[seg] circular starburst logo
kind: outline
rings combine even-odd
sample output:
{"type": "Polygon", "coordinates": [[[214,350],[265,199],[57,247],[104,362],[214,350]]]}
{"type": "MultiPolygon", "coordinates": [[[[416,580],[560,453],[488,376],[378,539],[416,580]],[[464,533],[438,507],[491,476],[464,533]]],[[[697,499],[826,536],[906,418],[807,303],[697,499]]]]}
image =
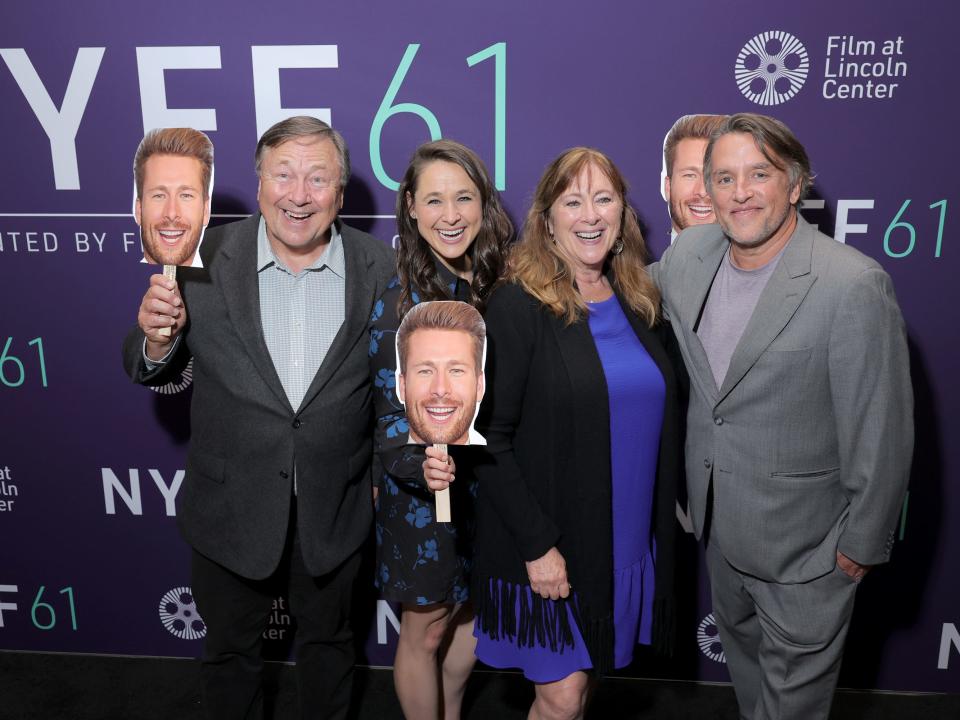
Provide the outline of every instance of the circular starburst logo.
{"type": "Polygon", "coordinates": [[[767,31],[750,39],[741,50],[735,63],[735,79],[742,94],[752,102],[765,106],[779,105],[793,98],[803,86],[809,70],[809,59],[805,47],[794,35],[783,31],[767,31]]]}
{"type": "Polygon", "coordinates": [[[197,610],[191,587],[177,587],[166,593],[161,599],[159,605],[159,614],[161,622],[170,633],[182,639],[192,640],[204,637],[206,633],[206,626],[197,610]]]}
{"type": "Polygon", "coordinates": [[[719,663],[725,663],[725,656],[720,639],[718,629],[712,612],[706,616],[700,623],[697,630],[697,641],[702,653],[712,660],[719,663]]]}
{"type": "Polygon", "coordinates": [[[177,378],[164,385],[155,387],[150,387],[150,389],[160,394],[167,395],[175,394],[183,391],[192,384],[193,376],[193,358],[191,358],[187,365],[177,378]]]}

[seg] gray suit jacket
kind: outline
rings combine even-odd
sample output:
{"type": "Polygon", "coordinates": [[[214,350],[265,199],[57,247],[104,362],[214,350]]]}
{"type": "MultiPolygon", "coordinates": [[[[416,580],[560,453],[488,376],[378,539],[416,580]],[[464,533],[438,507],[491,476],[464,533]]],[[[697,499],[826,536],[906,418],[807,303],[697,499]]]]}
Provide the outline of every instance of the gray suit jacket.
{"type": "Polygon", "coordinates": [[[798,217],[798,225],[762,295],[734,353],[721,388],[717,386],[695,329],[715,275],[730,243],[716,224],[685,230],[650,270],[662,290],[664,309],[674,328],[690,377],[686,462],[689,501],[696,535],[701,536],[707,515],[708,488],[713,481],[714,507],[709,535],[730,563],[743,572],[779,583],[805,582],[834,569],[837,549],[859,563],[872,565],[888,560],[909,474],[913,444],[913,403],[905,328],[889,277],[874,260],[826,236],[798,217]]]}
{"type": "Polygon", "coordinates": [[[177,276],[189,319],[174,357],[164,366],[149,372],[142,358],[143,333],[135,326],[124,342],[124,365],[135,383],[162,385],[194,358],[194,379],[191,412],[191,437],[184,480],[178,500],[178,523],[186,540],[202,554],[238,574],[255,580],[269,576],[277,567],[287,539],[294,470],[296,466],[299,533],[305,565],[314,576],[331,571],[360,546],[368,536],[372,520],[370,470],[373,424],[367,353],[369,316],[394,271],[393,253],[381,241],[347,226],[341,226],[346,268],[345,319],[299,408],[291,407],[272,362],[262,331],[256,261],[259,215],[208,230],[202,245],[204,270],[181,269],[177,276]]]}

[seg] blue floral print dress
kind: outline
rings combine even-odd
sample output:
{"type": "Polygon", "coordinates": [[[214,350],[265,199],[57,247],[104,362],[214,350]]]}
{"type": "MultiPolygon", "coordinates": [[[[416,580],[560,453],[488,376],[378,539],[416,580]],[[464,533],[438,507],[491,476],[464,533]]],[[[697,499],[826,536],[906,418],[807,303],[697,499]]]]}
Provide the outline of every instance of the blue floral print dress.
{"type": "MultiPolygon", "coordinates": [[[[452,523],[437,523],[434,519],[434,500],[423,479],[424,445],[408,445],[408,426],[405,411],[396,394],[395,379],[396,360],[395,339],[399,322],[397,313],[401,287],[395,276],[372,312],[369,353],[376,419],[375,450],[379,463],[375,463],[379,488],[375,526],[377,553],[375,583],[385,599],[416,605],[465,602],[469,596],[469,577],[476,483],[466,471],[466,458],[456,457],[458,481],[451,485],[452,523]]],[[[450,292],[451,299],[469,301],[469,285],[438,262],[437,271],[450,292]]],[[[421,302],[415,291],[411,296],[415,304],[421,302]]]]}

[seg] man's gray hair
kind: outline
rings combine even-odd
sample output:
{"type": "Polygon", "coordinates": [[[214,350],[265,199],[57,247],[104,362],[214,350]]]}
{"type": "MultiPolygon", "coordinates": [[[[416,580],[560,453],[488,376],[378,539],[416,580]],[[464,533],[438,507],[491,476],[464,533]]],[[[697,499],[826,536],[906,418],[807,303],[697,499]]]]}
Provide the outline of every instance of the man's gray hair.
{"type": "Polygon", "coordinates": [[[260,175],[263,151],[267,148],[273,148],[291,140],[315,136],[332,142],[337,152],[340,166],[340,188],[345,188],[349,180],[351,172],[349,154],[345,139],[340,133],[321,120],[311,116],[294,116],[281,121],[275,124],[262,135],[257,145],[255,156],[255,169],[258,176],[260,175]]]}
{"type": "Polygon", "coordinates": [[[779,170],[787,172],[791,189],[798,186],[800,191],[796,206],[798,207],[808,193],[814,178],[806,151],[803,146],[789,128],[782,122],[772,117],[753,113],[740,113],[729,116],[714,132],[705,151],[704,164],[704,177],[707,190],[711,190],[712,178],[712,151],[717,140],[727,134],[742,133],[751,135],[760,151],[769,162],[779,170]]]}

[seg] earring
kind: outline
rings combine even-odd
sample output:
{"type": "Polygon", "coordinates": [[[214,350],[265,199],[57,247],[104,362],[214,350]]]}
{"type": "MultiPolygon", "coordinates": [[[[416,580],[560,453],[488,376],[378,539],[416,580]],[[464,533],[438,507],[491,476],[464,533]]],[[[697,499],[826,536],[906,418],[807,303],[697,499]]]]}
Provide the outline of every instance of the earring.
{"type": "Polygon", "coordinates": [[[624,245],[622,238],[618,238],[614,244],[612,248],[612,254],[616,255],[620,255],[623,251],[624,245]]]}

